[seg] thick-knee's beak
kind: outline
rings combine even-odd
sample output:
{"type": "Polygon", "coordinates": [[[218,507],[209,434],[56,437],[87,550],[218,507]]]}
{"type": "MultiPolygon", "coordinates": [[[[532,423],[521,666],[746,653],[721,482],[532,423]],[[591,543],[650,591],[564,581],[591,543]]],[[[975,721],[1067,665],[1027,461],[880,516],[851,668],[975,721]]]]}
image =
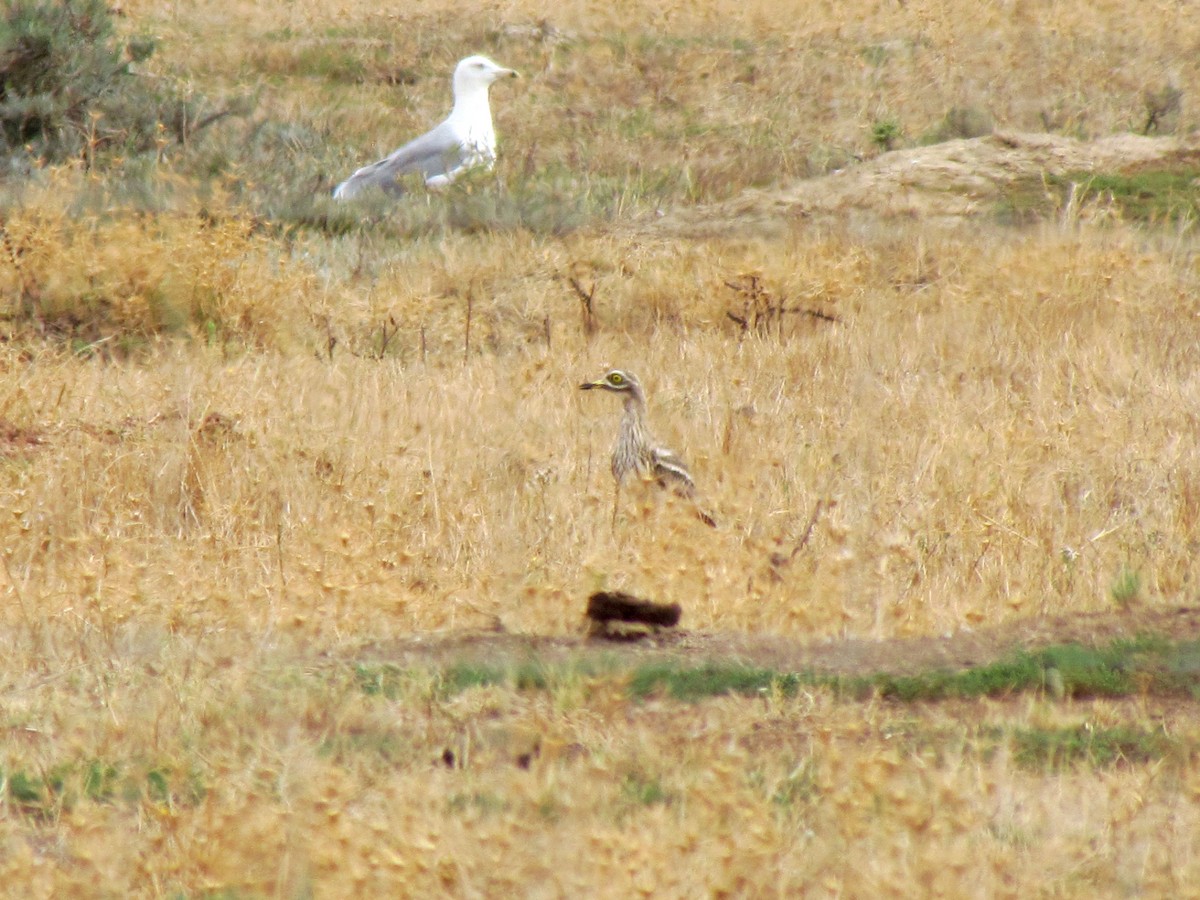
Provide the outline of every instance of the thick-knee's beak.
{"type": "Polygon", "coordinates": [[[601,387],[601,382],[588,382],[580,385],[580,390],[588,390],[596,388],[601,387]]]}

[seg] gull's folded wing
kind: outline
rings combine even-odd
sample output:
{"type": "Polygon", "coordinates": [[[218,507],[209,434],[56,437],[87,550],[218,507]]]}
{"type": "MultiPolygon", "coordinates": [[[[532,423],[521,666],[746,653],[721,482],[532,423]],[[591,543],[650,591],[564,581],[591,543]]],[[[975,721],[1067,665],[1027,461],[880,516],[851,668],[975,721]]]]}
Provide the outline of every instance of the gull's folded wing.
{"type": "Polygon", "coordinates": [[[462,166],[466,160],[466,154],[460,140],[448,123],[443,123],[436,128],[402,146],[384,159],[358,169],[345,181],[338,185],[334,192],[335,199],[350,199],[368,187],[378,186],[386,190],[397,191],[397,179],[407,173],[420,172],[426,180],[439,176],[446,176],[462,166]]]}

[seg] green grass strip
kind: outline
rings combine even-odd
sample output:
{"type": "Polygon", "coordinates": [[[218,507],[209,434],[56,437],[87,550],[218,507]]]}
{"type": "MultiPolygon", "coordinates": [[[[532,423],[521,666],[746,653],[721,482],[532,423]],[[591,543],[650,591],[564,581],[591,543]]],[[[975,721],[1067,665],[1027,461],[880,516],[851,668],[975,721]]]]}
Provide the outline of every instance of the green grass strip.
{"type": "MultiPolygon", "coordinates": [[[[991,664],[960,670],[936,669],[914,674],[877,673],[853,676],[788,671],[713,660],[695,664],[684,660],[660,659],[627,665],[586,656],[573,662],[555,665],[533,659],[511,664],[459,661],[440,671],[437,677],[437,692],[445,697],[479,687],[498,686],[524,691],[550,690],[571,680],[608,675],[627,677],[629,696],[639,699],[662,694],[685,702],[721,695],[752,696],[776,692],[788,697],[804,687],[829,689],[852,698],[876,696],[901,702],[912,702],[1005,695],[1034,691],[1057,697],[1119,697],[1142,693],[1200,699],[1200,642],[1172,642],[1152,635],[1121,640],[1097,648],[1068,643],[1033,651],[1020,651],[991,664]]],[[[399,667],[359,665],[354,675],[362,691],[394,699],[412,675],[399,667]]]]}
{"type": "Polygon", "coordinates": [[[1103,728],[1081,725],[1063,728],[1016,729],[1011,734],[1015,760],[1023,768],[1034,771],[1055,770],[1081,764],[1099,768],[1106,768],[1121,764],[1133,764],[1151,762],[1170,757],[1186,758],[1191,749],[1161,732],[1129,726],[1103,728]]]}

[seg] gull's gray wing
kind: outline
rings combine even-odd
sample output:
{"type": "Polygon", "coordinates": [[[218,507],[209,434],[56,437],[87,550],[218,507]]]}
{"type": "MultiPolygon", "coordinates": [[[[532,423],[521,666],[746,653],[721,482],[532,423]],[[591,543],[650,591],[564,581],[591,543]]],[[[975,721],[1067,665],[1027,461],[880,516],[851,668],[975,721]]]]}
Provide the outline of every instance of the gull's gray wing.
{"type": "Polygon", "coordinates": [[[439,175],[445,175],[464,165],[467,155],[457,134],[449,122],[444,122],[436,128],[402,146],[384,159],[359,169],[335,189],[334,198],[348,200],[370,186],[378,186],[386,190],[397,191],[396,181],[402,175],[413,172],[420,172],[426,180],[439,175]]]}

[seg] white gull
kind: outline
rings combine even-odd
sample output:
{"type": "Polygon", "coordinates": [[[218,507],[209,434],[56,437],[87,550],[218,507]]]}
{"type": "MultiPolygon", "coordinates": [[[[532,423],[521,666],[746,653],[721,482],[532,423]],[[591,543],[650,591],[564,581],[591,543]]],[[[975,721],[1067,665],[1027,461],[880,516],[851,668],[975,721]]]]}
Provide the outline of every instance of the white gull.
{"type": "Polygon", "coordinates": [[[390,193],[403,193],[396,179],[407,173],[421,171],[429,188],[439,188],[448,184],[464,171],[477,167],[492,168],[496,157],[496,138],[489,102],[489,87],[500,78],[518,76],[515,71],[500,66],[485,56],[474,55],[461,60],[455,68],[453,79],[454,104],[450,115],[437,127],[404,145],[379,162],[361,168],[334,189],[333,198],[341,200],[351,199],[368,187],[378,186],[390,193]]]}

